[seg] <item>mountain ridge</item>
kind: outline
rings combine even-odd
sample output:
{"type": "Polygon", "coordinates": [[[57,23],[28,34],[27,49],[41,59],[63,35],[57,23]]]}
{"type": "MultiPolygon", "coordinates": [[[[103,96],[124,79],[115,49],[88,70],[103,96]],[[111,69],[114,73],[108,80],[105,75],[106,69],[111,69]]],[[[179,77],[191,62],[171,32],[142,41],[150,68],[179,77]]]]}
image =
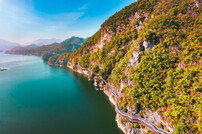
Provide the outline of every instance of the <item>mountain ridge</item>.
{"type": "Polygon", "coordinates": [[[61,39],[51,38],[49,39],[38,39],[28,44],[31,44],[29,45],[34,44],[38,46],[48,45],[54,43],[60,43],[63,41],[61,39]]]}
{"type": "Polygon", "coordinates": [[[20,44],[12,42],[2,39],[0,39],[0,50],[5,51],[15,47],[20,46],[20,44]]]}
{"type": "MultiPolygon", "coordinates": [[[[72,37],[60,43],[55,42],[47,45],[37,46],[39,45],[34,44],[22,47],[17,47],[12,49],[8,51],[5,52],[9,54],[14,54],[31,55],[36,55],[41,56],[46,53],[48,53],[55,50],[56,49],[63,49],[69,47],[70,49],[71,47],[74,51],[73,46],[77,46],[76,47],[77,50],[85,40],[83,38],[77,37],[72,37]]],[[[69,49],[68,52],[72,52],[73,51],[69,49]]],[[[65,51],[64,49],[63,51],[65,51]]]]}

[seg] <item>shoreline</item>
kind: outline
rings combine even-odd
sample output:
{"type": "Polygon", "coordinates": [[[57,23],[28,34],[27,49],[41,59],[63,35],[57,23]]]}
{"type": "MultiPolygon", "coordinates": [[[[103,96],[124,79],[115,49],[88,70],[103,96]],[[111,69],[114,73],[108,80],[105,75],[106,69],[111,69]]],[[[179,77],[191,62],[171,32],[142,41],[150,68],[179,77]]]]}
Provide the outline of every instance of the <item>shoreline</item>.
{"type": "MultiPolygon", "coordinates": [[[[115,120],[117,123],[118,128],[125,134],[127,133],[124,129],[123,125],[118,121],[118,118],[121,118],[117,116],[119,116],[116,110],[115,109],[116,115],[115,120]]],[[[115,100],[113,98],[106,90],[103,90],[103,92],[108,98],[111,104],[113,104],[114,108],[116,105],[115,100]]],[[[82,73],[82,71],[77,70],[79,69],[74,69],[74,66],[68,66],[67,64],[67,68],[68,68],[80,74],[82,74],[86,76],[88,75],[84,73],[82,73]]],[[[97,87],[95,84],[94,82],[94,86],[97,87]]],[[[60,67],[59,65],[58,67],[60,67]]],[[[94,80],[93,78],[92,80],[94,80]]],[[[97,90],[99,90],[98,88],[97,90]]]]}
{"type": "MultiPolygon", "coordinates": [[[[115,108],[116,104],[115,101],[111,95],[105,90],[103,90],[104,94],[107,96],[109,100],[113,105],[115,108]]],[[[124,133],[126,134],[126,132],[122,126],[119,122],[117,118],[118,115],[115,109],[116,115],[115,122],[116,120],[117,124],[118,128],[124,133]]],[[[68,68],[80,74],[82,74],[86,76],[88,75],[86,74],[85,74],[80,71],[77,70],[79,69],[74,69],[74,67],[71,63],[71,65],[67,64],[67,68],[68,68]]],[[[94,83],[95,88],[96,86],[94,81],[94,83]]],[[[94,79],[95,78],[91,79],[94,80],[94,79]]]]}
{"type": "MultiPolygon", "coordinates": [[[[109,83],[101,77],[96,76],[99,74],[94,73],[88,68],[84,68],[77,65],[71,64],[73,63],[68,62],[66,66],[65,65],[55,64],[50,64],[46,63],[50,66],[62,68],[68,68],[74,71],[84,75],[88,77],[90,73],[92,75],[91,78],[87,78],[90,80],[88,81],[94,81],[94,86],[97,87],[97,90],[103,90],[103,91],[108,97],[110,102],[114,105],[116,114],[116,118],[115,121],[117,122],[117,126],[126,134],[131,134],[138,131],[140,133],[139,128],[134,128],[130,126],[132,125],[130,122],[138,123],[143,125],[147,128],[143,130],[150,130],[154,132],[155,133],[165,134],[169,134],[169,132],[157,127],[156,124],[150,122],[143,118],[142,118],[135,116],[134,117],[129,114],[124,112],[120,110],[118,106],[120,104],[116,103],[118,95],[117,94],[113,87],[112,87],[110,83],[109,83]],[[109,92],[104,86],[102,85],[107,85],[109,88],[109,92]],[[122,123],[122,120],[126,120],[126,123],[122,123]],[[101,81],[105,84],[100,84],[102,83],[99,81],[101,81]],[[122,119],[121,120],[121,121],[118,120],[122,119]],[[99,88],[101,89],[98,89],[99,88]]],[[[3,71],[7,70],[8,69],[4,69],[3,71]]],[[[142,129],[141,127],[140,129],[142,129]]]]}
{"type": "MultiPolygon", "coordinates": [[[[102,86],[97,83],[97,80],[101,80],[102,81],[107,85],[110,87],[111,85],[106,81],[101,78],[94,78],[98,75],[93,73],[95,76],[88,80],[93,80],[94,82],[94,86],[97,87],[101,87],[104,93],[108,96],[109,100],[115,107],[116,117],[115,121],[117,122],[117,126],[126,134],[131,134],[130,132],[134,132],[134,129],[132,127],[128,133],[126,130],[127,124],[122,124],[118,119],[120,118],[122,119],[126,119],[128,121],[139,123],[145,126],[147,130],[151,130],[155,133],[164,134],[168,134],[170,133],[166,131],[157,127],[155,124],[151,123],[144,119],[142,119],[138,117],[134,117],[134,118],[130,115],[119,110],[118,105],[113,97],[114,94],[117,98],[118,95],[112,90],[114,89],[109,90],[111,91],[113,95],[107,92],[109,91],[106,91],[105,87],[102,86]],[[123,117],[126,116],[125,118],[123,117]],[[123,126],[125,125],[125,127],[123,126]]],[[[66,67],[74,71],[84,75],[87,76],[91,73],[92,73],[91,70],[87,68],[77,67],[79,66],[74,65],[69,62],[68,63],[66,67]]]]}

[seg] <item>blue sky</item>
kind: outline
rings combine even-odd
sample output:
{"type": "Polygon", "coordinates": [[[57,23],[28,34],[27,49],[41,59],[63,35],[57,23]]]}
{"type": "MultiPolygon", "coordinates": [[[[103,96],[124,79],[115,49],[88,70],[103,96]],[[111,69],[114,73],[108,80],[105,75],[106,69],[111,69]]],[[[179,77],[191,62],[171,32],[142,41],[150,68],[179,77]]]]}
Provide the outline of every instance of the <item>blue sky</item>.
{"type": "Polygon", "coordinates": [[[19,43],[24,44],[40,38],[54,38],[65,39],[72,36],[88,37],[92,35],[99,29],[101,24],[109,17],[126,6],[134,2],[136,0],[0,0],[0,38],[19,43]]]}

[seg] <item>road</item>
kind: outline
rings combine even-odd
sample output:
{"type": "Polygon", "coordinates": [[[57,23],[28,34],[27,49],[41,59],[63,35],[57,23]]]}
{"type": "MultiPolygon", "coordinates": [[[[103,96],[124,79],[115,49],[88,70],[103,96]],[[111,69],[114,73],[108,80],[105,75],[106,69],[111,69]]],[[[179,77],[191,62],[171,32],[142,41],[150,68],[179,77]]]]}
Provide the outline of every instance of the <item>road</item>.
{"type": "Polygon", "coordinates": [[[95,75],[94,79],[95,77],[95,79],[103,81],[105,84],[106,85],[108,86],[110,91],[114,96],[116,102],[115,107],[115,109],[119,115],[123,118],[128,120],[132,122],[135,122],[140,123],[149,128],[155,133],[160,134],[169,134],[169,132],[167,132],[164,130],[160,128],[159,128],[154,124],[145,120],[145,119],[135,116],[129,115],[129,114],[124,112],[119,109],[118,99],[118,95],[114,89],[113,91],[113,86],[110,84],[105,80],[101,77],[98,76],[98,74],[94,73],[88,68],[83,68],[77,65],[74,65],[69,62],[68,63],[74,66],[76,66],[83,70],[87,70],[88,71],[95,75]]]}

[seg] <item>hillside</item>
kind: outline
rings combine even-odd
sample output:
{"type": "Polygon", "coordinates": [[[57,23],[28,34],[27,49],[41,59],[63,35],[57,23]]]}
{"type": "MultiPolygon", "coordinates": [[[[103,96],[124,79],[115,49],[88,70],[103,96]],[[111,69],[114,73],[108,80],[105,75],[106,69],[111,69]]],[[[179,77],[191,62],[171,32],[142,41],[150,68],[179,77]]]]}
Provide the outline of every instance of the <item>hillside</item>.
{"type": "MultiPolygon", "coordinates": [[[[69,53],[58,55],[54,58],[53,62],[49,61],[52,65],[59,59],[63,59],[63,63],[67,63],[68,67],[88,75],[92,79],[95,73],[111,84],[118,94],[119,109],[131,115],[141,117],[170,133],[180,134],[185,133],[189,134],[193,133],[198,134],[202,132],[201,107],[201,81],[200,77],[201,73],[201,45],[202,17],[200,8],[201,4],[199,0],[138,0],[138,1],[126,7],[112,16],[102,24],[101,29],[91,37],[76,51],[70,54],[69,53]]],[[[117,115],[117,121],[119,125],[125,133],[150,133],[150,131],[140,124],[131,122],[117,115]]],[[[107,91],[109,87],[105,84],[104,89],[107,91]]]]}
{"type": "Polygon", "coordinates": [[[17,47],[10,50],[5,53],[14,54],[31,55],[34,55],[41,56],[47,53],[58,54],[66,52],[72,52],[80,47],[83,42],[84,44],[84,39],[82,38],[76,37],[72,37],[60,43],[53,43],[49,45],[47,45],[36,47],[36,45],[30,45],[23,47],[17,47]]]}

